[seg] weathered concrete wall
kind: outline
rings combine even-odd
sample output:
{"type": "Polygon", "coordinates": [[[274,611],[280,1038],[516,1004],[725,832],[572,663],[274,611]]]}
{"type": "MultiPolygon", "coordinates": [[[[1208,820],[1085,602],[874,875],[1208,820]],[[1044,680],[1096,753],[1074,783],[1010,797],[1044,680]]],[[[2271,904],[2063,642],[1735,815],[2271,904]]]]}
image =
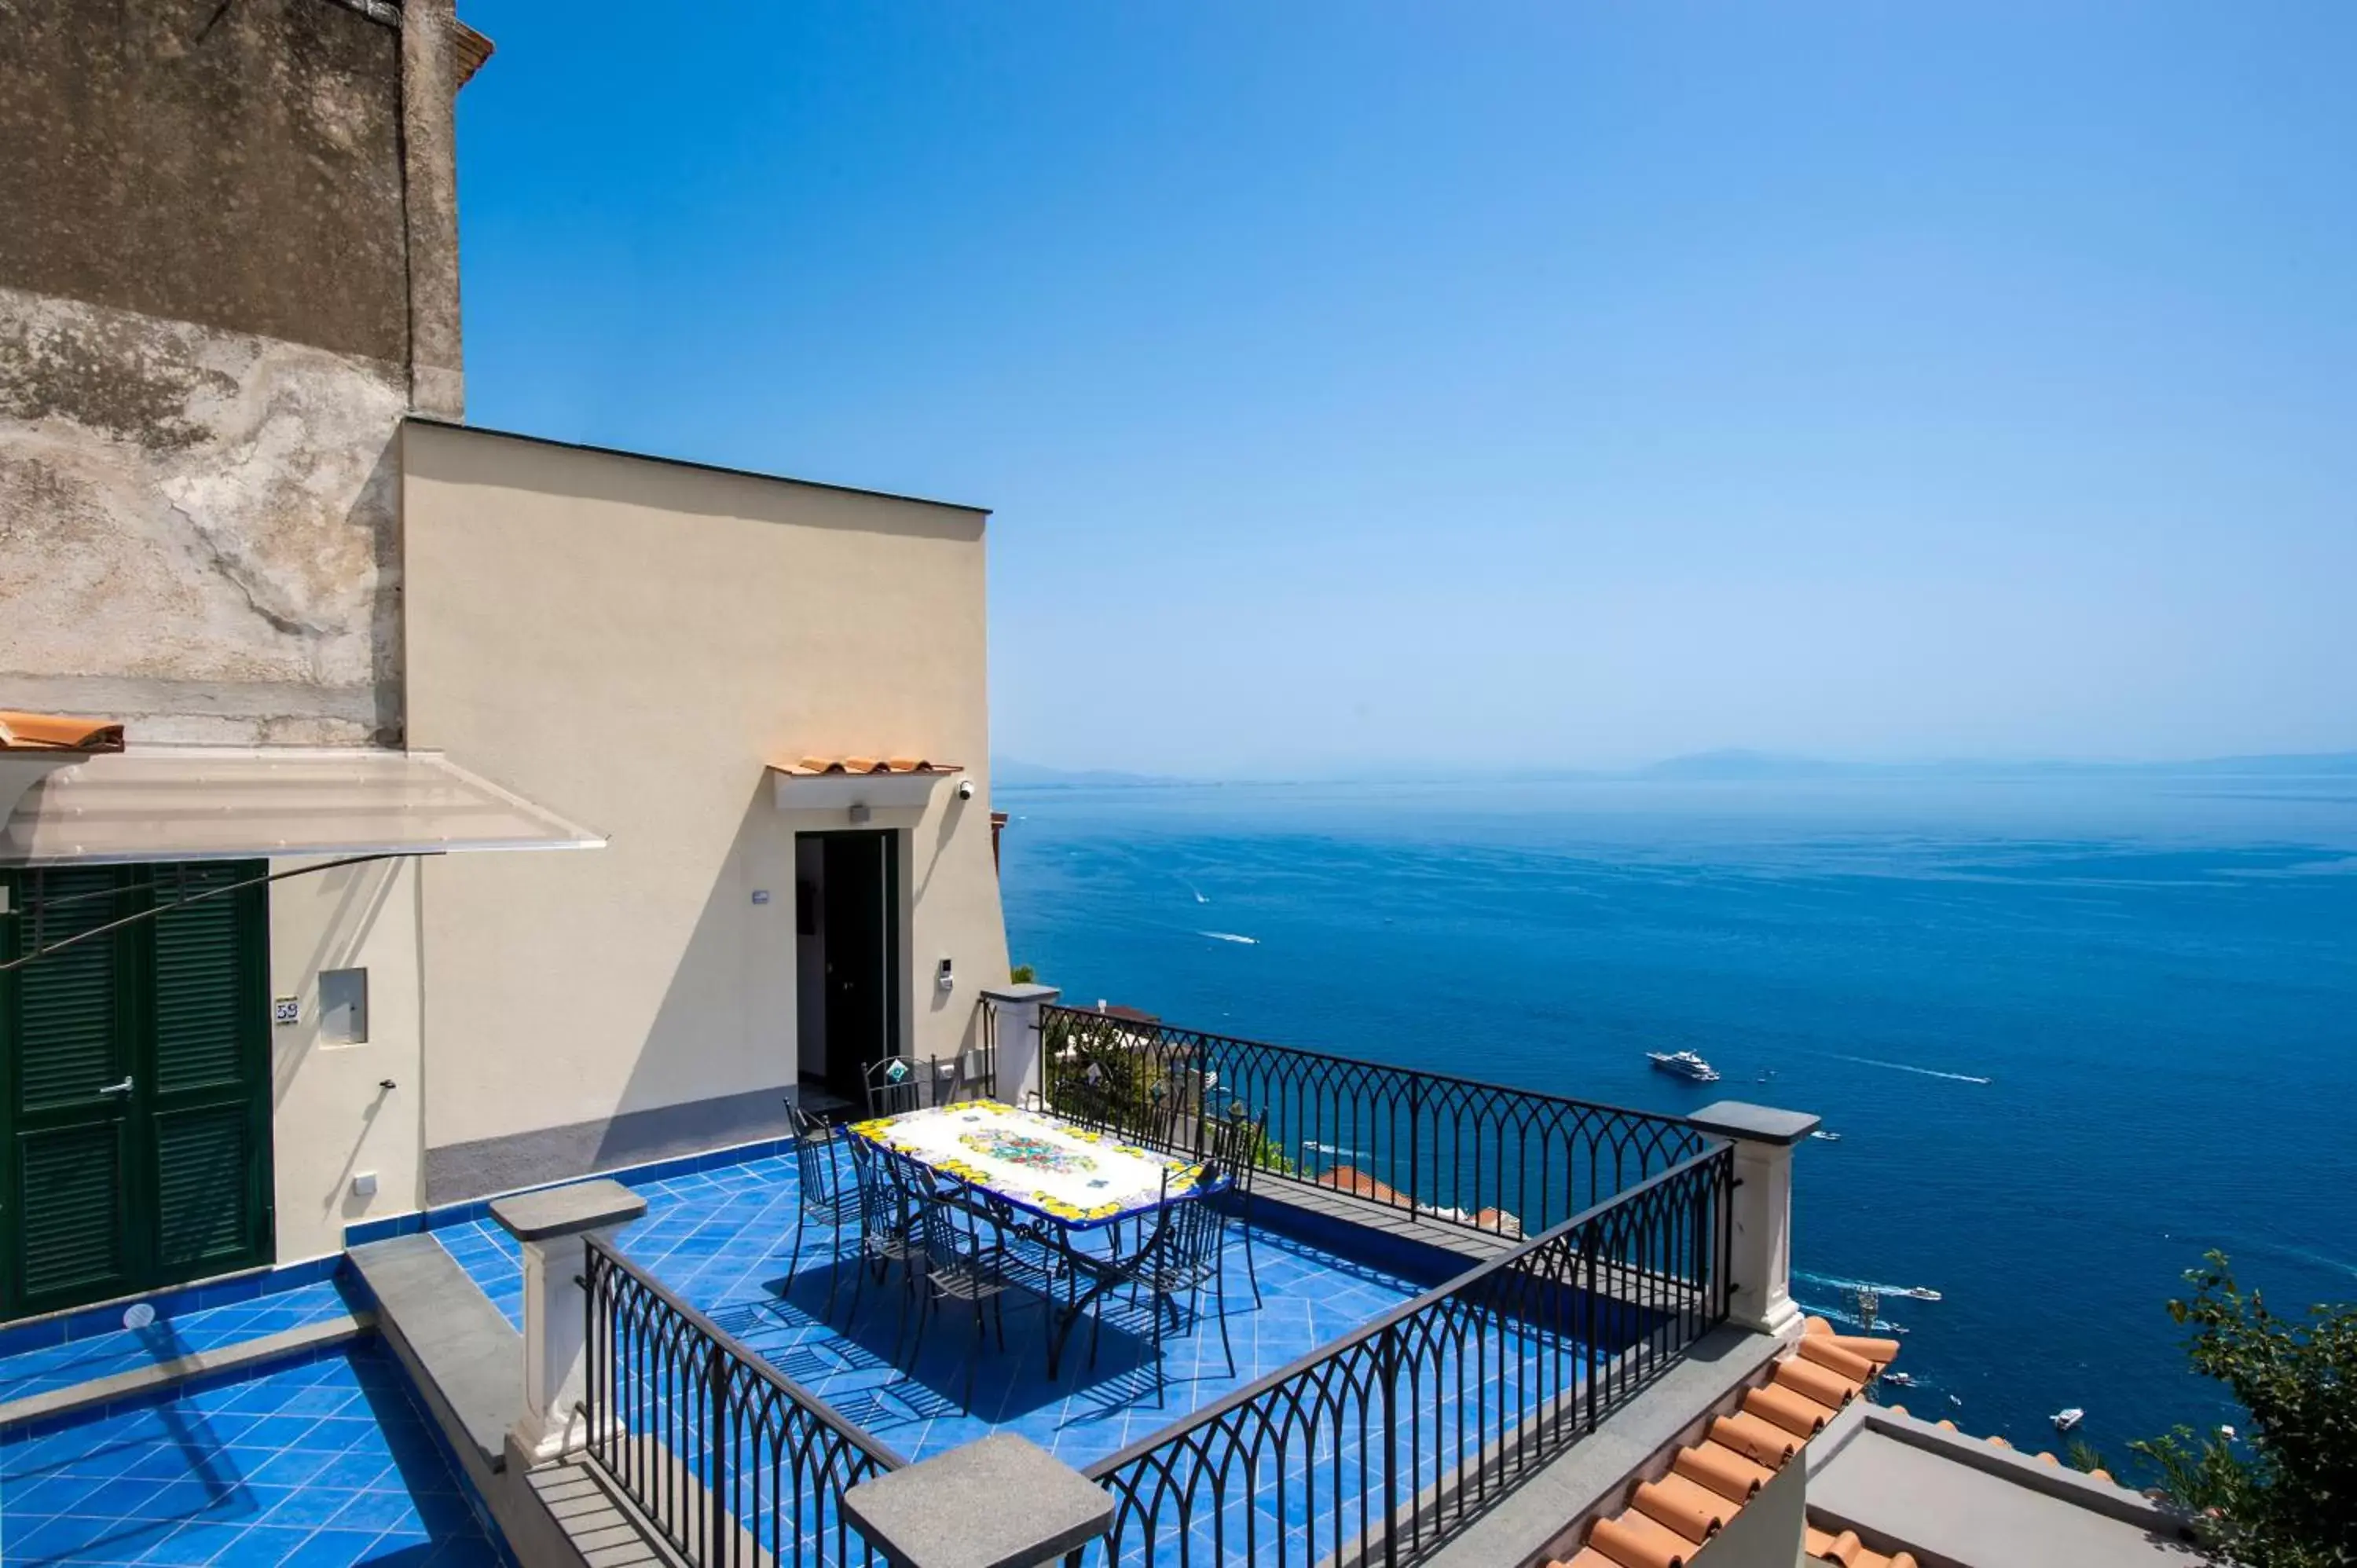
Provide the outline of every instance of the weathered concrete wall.
{"type": "Polygon", "coordinates": [[[394,27],[327,0],[0,0],[0,285],[397,362],[408,360],[401,38],[394,27]]]}
{"type": "Polygon", "coordinates": [[[403,151],[404,165],[412,406],[416,412],[456,421],[464,415],[454,102],[462,67],[453,51],[461,32],[487,48],[488,41],[459,26],[452,0],[406,0],[402,15],[403,77],[403,151]]]}
{"type": "Polygon", "coordinates": [[[129,721],[134,737],[240,744],[357,744],[399,740],[398,482],[391,450],[421,343],[431,338],[429,405],[453,413],[459,403],[447,0],[418,0],[412,38],[399,11],[309,0],[0,0],[0,686],[16,706],[96,712],[129,721]],[[412,275],[421,230],[428,264],[412,275]]]}
{"type": "Polygon", "coordinates": [[[399,725],[398,477],[391,448],[408,391],[401,365],[0,287],[0,684],[13,706],[99,713],[127,721],[134,737],[236,744],[343,744],[397,737],[399,725]]]}

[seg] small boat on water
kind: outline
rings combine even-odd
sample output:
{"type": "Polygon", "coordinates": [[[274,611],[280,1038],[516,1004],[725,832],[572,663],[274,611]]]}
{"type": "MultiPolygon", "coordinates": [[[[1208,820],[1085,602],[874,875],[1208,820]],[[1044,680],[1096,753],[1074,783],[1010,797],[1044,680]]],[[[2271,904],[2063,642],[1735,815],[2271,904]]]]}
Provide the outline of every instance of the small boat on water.
{"type": "Polygon", "coordinates": [[[1938,1302],[1943,1300],[1943,1293],[1934,1288],[1923,1286],[1894,1288],[1886,1294],[1928,1302],[1938,1302]]]}
{"type": "Polygon", "coordinates": [[[1657,1069],[1697,1082],[1715,1082],[1720,1079],[1720,1073],[1695,1052],[1683,1050],[1674,1053],[1648,1052],[1648,1058],[1657,1069]]]}
{"type": "Polygon", "coordinates": [[[1813,1131],[1809,1135],[1812,1139],[1832,1143],[1840,1142],[1842,1135],[1838,1133],[1820,1129],[1813,1131]]]}
{"type": "Polygon", "coordinates": [[[1880,1375],[1880,1380],[1893,1386],[1910,1388],[1916,1386],[1916,1380],[1912,1374],[1900,1369],[1887,1369],[1880,1375]]]}
{"type": "Polygon", "coordinates": [[[2055,1413],[2050,1419],[2058,1433],[2068,1433],[2081,1424],[2085,1415],[2084,1410],[2079,1407],[2068,1407],[2055,1413]]]}

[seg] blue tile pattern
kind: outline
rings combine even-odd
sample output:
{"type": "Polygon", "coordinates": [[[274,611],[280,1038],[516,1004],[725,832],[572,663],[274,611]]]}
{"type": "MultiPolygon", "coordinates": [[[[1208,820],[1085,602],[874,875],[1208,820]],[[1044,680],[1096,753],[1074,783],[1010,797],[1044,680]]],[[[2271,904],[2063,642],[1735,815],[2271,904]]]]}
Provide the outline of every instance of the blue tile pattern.
{"type": "MultiPolygon", "coordinates": [[[[791,1138],[781,1136],[565,1178],[516,1192],[536,1190],[603,1176],[630,1185],[657,1182],[675,1176],[791,1153],[791,1138]]],[[[491,1197],[419,1212],[361,1222],[345,1228],[345,1246],[350,1248],[389,1238],[471,1223],[488,1218],[491,1197]]]]}
{"type": "Polygon", "coordinates": [[[13,1431],[0,1439],[0,1560],[14,1567],[38,1564],[399,1564],[403,1568],[495,1568],[509,1562],[391,1356],[376,1339],[277,1364],[257,1375],[180,1386],[167,1398],[13,1431]]]}
{"type": "MultiPolygon", "coordinates": [[[[199,1311],[242,1303],[329,1280],[339,1273],[343,1257],[339,1255],[167,1289],[141,1297],[161,1317],[177,1317],[199,1311]]],[[[30,1351],[121,1331],[127,1301],[118,1301],[43,1316],[0,1328],[0,1362],[30,1351]]]]}
{"type": "MultiPolygon", "coordinates": [[[[972,1411],[963,1408],[966,1364],[975,1343],[972,1318],[947,1311],[928,1326],[911,1374],[895,1369],[895,1348],[907,1361],[900,1272],[880,1286],[833,1255],[828,1231],[812,1230],[789,1288],[785,1283],[798,1204],[798,1175],[791,1156],[779,1155],[627,1183],[649,1200],[649,1217],[621,1232],[622,1251],[766,1359],[911,1461],[998,1430],[1017,1432],[1077,1466],[1102,1456],[1328,1343],[1419,1292],[1422,1283],[1264,1229],[1253,1236],[1265,1305],[1255,1308],[1243,1269],[1240,1227],[1232,1229],[1226,1273],[1227,1324],[1237,1370],[1229,1376],[1208,1288],[1196,1318],[1165,1333],[1165,1402],[1157,1404],[1147,1311],[1123,1300],[1108,1304],[1094,1369],[1089,1369],[1085,1323],[1076,1334],[1057,1382],[1045,1378],[1046,1308],[1034,1297],[1012,1293],[1006,1301],[1004,1354],[993,1339],[981,1363],[972,1411]],[[831,1277],[838,1292],[832,1325],[823,1321],[831,1277]]],[[[487,1217],[432,1231],[519,1327],[522,1307],[520,1249],[487,1217]]]]}
{"type": "Polygon", "coordinates": [[[11,1401],[164,1362],[193,1351],[217,1348],[326,1321],[351,1310],[338,1281],[328,1279],[206,1306],[200,1293],[173,1293],[186,1309],[172,1312],[175,1298],[164,1298],[153,1322],[136,1330],[123,1326],[123,1307],[111,1308],[112,1332],[94,1332],[64,1341],[20,1350],[0,1360],[0,1401],[11,1401]]]}

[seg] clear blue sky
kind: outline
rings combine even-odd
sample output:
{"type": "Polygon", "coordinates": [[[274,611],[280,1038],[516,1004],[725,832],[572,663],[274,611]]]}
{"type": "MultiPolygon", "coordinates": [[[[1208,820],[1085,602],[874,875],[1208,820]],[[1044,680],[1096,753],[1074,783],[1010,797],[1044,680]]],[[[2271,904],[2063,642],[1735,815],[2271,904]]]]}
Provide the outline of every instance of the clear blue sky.
{"type": "Polygon", "coordinates": [[[2155,757],[2357,747],[2357,5],[1958,0],[1782,5],[1213,0],[840,0],[607,9],[463,0],[500,52],[460,101],[460,155],[470,417],[487,424],[991,506],[995,749],[1036,762],[1204,773],[1312,773],[1397,762],[1609,765],[1726,746],[1851,757],[2155,757]]]}

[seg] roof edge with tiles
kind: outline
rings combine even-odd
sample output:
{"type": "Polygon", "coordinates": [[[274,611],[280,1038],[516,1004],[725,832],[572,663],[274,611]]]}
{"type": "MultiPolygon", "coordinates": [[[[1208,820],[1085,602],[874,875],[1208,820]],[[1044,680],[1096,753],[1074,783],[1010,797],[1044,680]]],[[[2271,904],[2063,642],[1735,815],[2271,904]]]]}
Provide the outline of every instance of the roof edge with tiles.
{"type": "MultiPolygon", "coordinates": [[[[2070,1466],[2051,1451],[2025,1452],[1996,1434],[1977,1438],[1961,1430],[1953,1420],[1915,1416],[1901,1403],[1867,1409],[1862,1431],[1875,1433],[2017,1485],[2028,1486],[2053,1499],[2132,1523],[2160,1538],[2187,1538],[2190,1520],[2158,1494],[2140,1491],[2100,1467],[2082,1471],[2070,1466]]],[[[1847,1521],[1831,1517],[1824,1522],[1843,1525],[1847,1521]]],[[[1812,1503],[1813,1518],[1821,1511],[1812,1503]]]]}
{"type": "MultiPolygon", "coordinates": [[[[1652,1476],[1631,1485],[1619,1511],[1592,1520],[1578,1551],[1548,1568],[1685,1568],[1855,1400],[1899,1354],[1896,1340],[1835,1334],[1824,1318],[1809,1319],[1801,1337],[1758,1376],[1720,1402],[1699,1439],[1658,1457],[1652,1476]]],[[[1823,1545],[1844,1555],[1823,1556],[1812,1531],[1811,1555],[1846,1568],[1918,1568],[1914,1558],[1903,1552],[1887,1557],[1865,1549],[1855,1538],[1826,1537],[1823,1545]]]]}
{"type": "Polygon", "coordinates": [[[806,756],[789,761],[773,761],[769,765],[772,770],[793,778],[908,775],[947,775],[963,771],[961,765],[909,757],[881,757],[860,756],[835,757],[806,756]]]}

